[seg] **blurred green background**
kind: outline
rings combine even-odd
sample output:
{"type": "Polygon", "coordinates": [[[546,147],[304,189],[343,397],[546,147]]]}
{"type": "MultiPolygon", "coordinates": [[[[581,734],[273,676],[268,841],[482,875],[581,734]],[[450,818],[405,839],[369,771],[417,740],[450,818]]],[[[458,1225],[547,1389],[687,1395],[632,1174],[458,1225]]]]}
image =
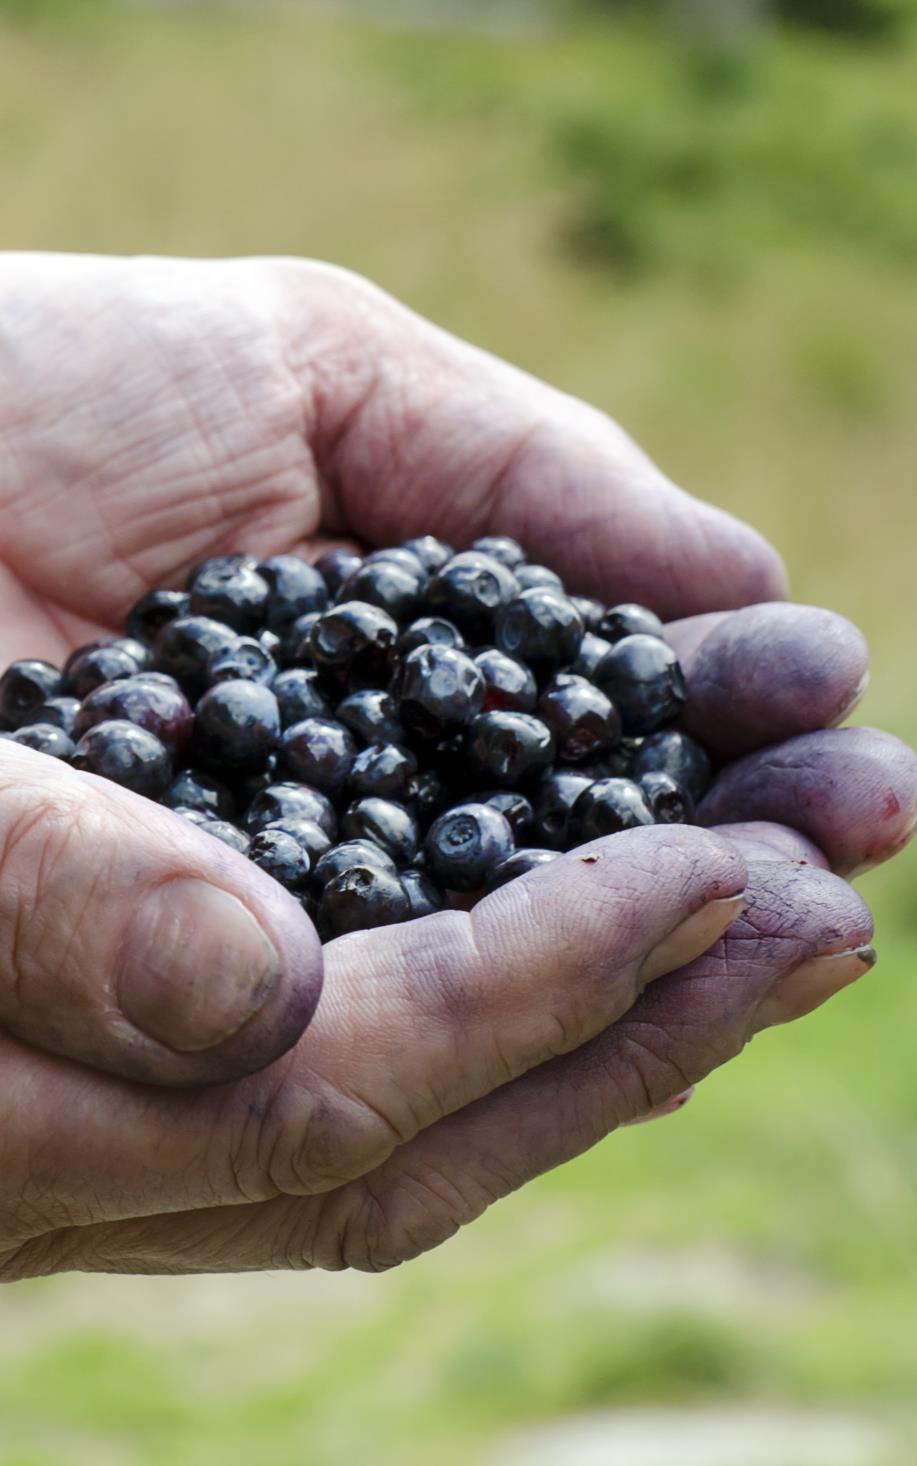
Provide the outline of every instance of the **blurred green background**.
{"type": "MultiPolygon", "coordinates": [[[[0,244],[5,247],[189,254],[306,253],[366,272],[423,313],[614,413],[685,486],[755,521],[787,554],[798,599],[826,603],[858,620],[874,643],[874,683],[859,717],[917,738],[914,680],[917,407],[917,18],[907,0],[685,0],[676,5],[474,3],[112,7],[89,0],[0,0],[0,244]]],[[[877,908],[880,964],[872,978],[793,1031],[766,1034],[741,1061],[713,1078],[677,1120],[625,1133],[501,1206],[443,1250],[385,1278],[273,1276],[182,1281],[69,1278],[8,1289],[0,1302],[0,1464],[10,1465],[350,1466],[350,1462],[656,1466],[912,1466],[917,1448],[917,866],[912,856],[861,883],[877,908]]]]}

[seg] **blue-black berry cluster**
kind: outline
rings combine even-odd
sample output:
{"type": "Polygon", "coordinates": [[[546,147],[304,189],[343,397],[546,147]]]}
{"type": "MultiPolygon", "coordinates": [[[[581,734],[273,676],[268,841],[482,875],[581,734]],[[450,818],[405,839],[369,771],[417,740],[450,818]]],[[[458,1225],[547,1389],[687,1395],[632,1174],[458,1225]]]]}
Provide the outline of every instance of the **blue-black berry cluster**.
{"type": "Polygon", "coordinates": [[[431,535],[365,555],[333,550],[312,566],[290,554],[259,561],[241,553],[212,558],[193,569],[185,590],[153,590],[130,610],[123,634],[79,648],[60,669],[40,660],[17,660],[0,678],[1,735],[162,803],[250,859],[299,899],[325,938],[434,913],[455,897],[489,891],[587,841],[641,825],[690,821],[711,777],[710,761],[699,743],[674,727],[686,701],[683,674],[656,615],[637,604],[612,606],[568,594],[553,570],[527,562],[522,548],[508,537],[487,537],[459,554],[431,535]]]}

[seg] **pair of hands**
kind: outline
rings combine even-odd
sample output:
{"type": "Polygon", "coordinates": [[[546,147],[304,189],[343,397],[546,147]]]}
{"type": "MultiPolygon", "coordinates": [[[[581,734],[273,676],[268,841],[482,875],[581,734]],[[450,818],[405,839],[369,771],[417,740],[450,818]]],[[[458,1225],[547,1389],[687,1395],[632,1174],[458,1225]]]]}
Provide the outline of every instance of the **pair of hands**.
{"type": "Polygon", "coordinates": [[[430,531],[460,545],[483,533],[511,533],[585,595],[647,601],[666,616],[689,679],[692,731],[729,760],[700,810],[706,828],[644,828],[595,843],[493,893],[473,909],[336,940],[322,951],[300,905],[256,868],[169,811],[10,743],[0,744],[0,1274],[6,1280],[72,1268],[140,1272],[394,1265],[442,1241],[498,1198],[628,1122],[677,1107],[685,1090],[738,1052],[757,1030],[807,1013],[872,965],[870,914],[843,878],[887,858],[906,843],[917,820],[917,759],[897,740],[869,729],[836,729],[866,685],[866,650],[857,630],[831,613],[783,604],[784,571],[777,555],[748,528],[677,490],[609,419],[434,329],[361,280],[323,265],[289,261],[179,262],[5,255],[0,268],[0,655],[63,658],[73,645],[117,628],[128,606],[152,584],[179,583],[191,563],[226,550],[316,553],[341,536],[382,544],[430,531]]]}

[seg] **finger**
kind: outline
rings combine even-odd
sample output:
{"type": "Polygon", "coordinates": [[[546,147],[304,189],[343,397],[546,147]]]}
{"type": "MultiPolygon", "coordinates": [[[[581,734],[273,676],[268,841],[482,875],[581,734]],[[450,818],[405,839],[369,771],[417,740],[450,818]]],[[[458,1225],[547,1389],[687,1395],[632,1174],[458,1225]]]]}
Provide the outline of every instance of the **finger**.
{"type": "Polygon", "coordinates": [[[444,913],[397,928],[346,937],[328,945],[323,1003],[299,1047],[272,1069],[237,1085],[194,1094],[155,1094],[108,1080],[87,1083],[85,1071],[58,1062],[30,1063],[30,1053],[12,1044],[3,1052],[0,1127],[6,1143],[0,1181],[0,1213],[15,1232],[20,1178],[28,1174],[42,1197],[42,1217],[68,1208],[85,1221],[323,1190],[378,1165],[402,1141],[445,1114],[597,1032],[631,1006],[638,990],[714,942],[741,907],[745,862],[725,842],[698,829],[670,827],[634,831],[593,845],[487,897],[470,913],[444,913]],[[32,1098],[24,1111],[19,1098],[26,1085],[32,1098]]]}
{"type": "Polygon", "coordinates": [[[708,827],[738,821],[767,821],[792,827],[813,841],[826,855],[833,869],[849,877],[888,859],[908,843],[917,825],[917,755],[906,745],[882,731],[855,727],[808,733],[750,755],[728,766],[718,777],[699,809],[698,818],[708,827]]]}
{"type": "Polygon", "coordinates": [[[664,1102],[643,1115],[639,1116],[632,1120],[623,1122],[625,1126],[629,1127],[651,1123],[678,1113],[690,1102],[694,1094],[694,1085],[687,1090],[664,1102]]]}
{"type": "Polygon", "coordinates": [[[299,904],[243,858],[166,809],[106,781],[74,771],[47,757],[7,742],[0,745],[0,1027],[33,1045],[132,1078],[170,1086],[224,1081],[269,1065],[296,1042],[314,1011],[321,989],[322,961],[319,943],[299,904]]]}
{"type": "Polygon", "coordinates": [[[737,1053],[762,1022],[760,1009],[777,982],[825,950],[857,952],[869,943],[872,922],[861,900],[845,883],[820,870],[769,861],[750,868],[746,909],[714,947],[682,970],[650,986],[630,1014],[581,1049],[542,1066],[428,1130],[400,1149],[377,1171],[322,1198],[276,1200],[264,1206],[202,1212],[59,1233],[25,1250],[17,1262],[22,1271],[48,1271],[61,1264],[99,1271],[196,1271],[304,1267],[385,1269],[439,1244],[501,1197],[595,1144],[616,1128],[661,1107],[737,1053]]]}
{"type": "Polygon", "coordinates": [[[833,726],[848,716],[864,693],[868,680],[868,650],[861,632],[845,618],[820,608],[780,603],[754,605],[720,617],[691,618],[669,625],[666,635],[679,654],[689,687],[684,726],[716,754],[733,757],[802,733],[833,726]]]}
{"type": "Polygon", "coordinates": [[[821,850],[811,841],[797,831],[785,826],[758,821],[712,826],[713,831],[732,843],[739,849],[746,861],[779,860],[811,865],[823,869],[829,869],[829,862],[821,850]]]}
{"type": "MultiPolygon", "coordinates": [[[[331,271],[317,280],[289,272],[286,278],[307,326],[316,308],[327,320],[329,294],[337,306],[337,376],[321,373],[322,396],[313,406],[314,448],[321,477],[337,489],[326,504],[326,528],[338,533],[358,525],[361,536],[380,544],[431,531],[460,546],[487,532],[518,536],[533,560],[543,559],[563,575],[572,590],[605,598],[643,600],[669,618],[779,597],[786,592],[785,572],[779,556],[758,534],[728,515],[689,496],[670,482],[610,418],[431,326],[367,284],[331,271]]],[[[302,375],[315,395],[315,369],[309,359],[302,375]]]]}

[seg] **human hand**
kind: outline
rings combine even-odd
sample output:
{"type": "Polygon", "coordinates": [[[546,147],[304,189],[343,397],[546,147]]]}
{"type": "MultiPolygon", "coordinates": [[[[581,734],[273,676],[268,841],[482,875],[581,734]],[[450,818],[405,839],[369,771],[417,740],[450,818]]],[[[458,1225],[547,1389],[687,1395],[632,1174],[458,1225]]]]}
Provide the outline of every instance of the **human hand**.
{"type": "MultiPolygon", "coordinates": [[[[67,1062],[163,1084],[235,1079],[287,1051],[318,1000],[321,961],[301,908],[260,873],[163,810],[19,749],[3,748],[1,919],[8,929],[0,1018],[10,1037],[0,1102],[9,1120],[0,1204],[7,1277],[64,1267],[191,1268],[326,1264],[384,1265],[439,1240],[487,1200],[690,1082],[739,1048],[778,983],[786,1017],[812,1001],[814,975],[793,983],[786,974],[824,950],[850,950],[843,976],[863,970],[870,925],[861,905],[804,840],[772,829],[739,830],[731,844],[698,830],[632,832],[514,884],[476,909],[331,944],[325,951],[326,991],[317,1016],[293,1052],[257,1076],[199,1094],[158,1094],[67,1062]],[[707,950],[739,909],[727,899],[745,884],[742,847],[755,856],[789,851],[790,862],[754,863],[742,920],[714,953],[633,1001],[640,988],[707,950]],[[168,882],[168,943],[148,931],[144,961],[126,926],[168,882]],[[649,1055],[627,1026],[662,1002],[665,1015],[649,1055]],[[696,926],[652,963],[647,955],[693,912],[696,926]],[[129,957],[148,980],[146,997],[126,999],[129,957]],[[229,938],[230,912],[248,935],[229,938]]],[[[295,262],[196,264],[7,257],[0,286],[0,493],[3,517],[2,652],[61,656],[74,642],[115,627],[136,595],[226,548],[272,553],[347,532],[383,542],[430,530],[464,543],[479,532],[514,532],[584,593],[648,599],[667,614],[690,616],[673,629],[699,693],[706,732],[727,754],[808,736],[824,795],[810,831],[843,868],[882,858],[906,838],[915,816],[914,761],[895,741],[858,730],[818,733],[853,703],[864,672],[862,644],[847,623],[807,610],[767,607],[715,624],[693,614],[781,594],[780,561],[749,529],[679,493],[607,419],[431,329],[352,276],[295,262]],[[747,694],[748,670],[727,633],[738,626],[745,655],[764,655],[780,617],[782,700],[747,694]]],[[[711,795],[710,818],[766,820],[797,805],[799,767],[790,750],[762,793],[752,765],[738,764],[711,795]]],[[[816,965],[818,997],[840,981],[816,965]]]]}

